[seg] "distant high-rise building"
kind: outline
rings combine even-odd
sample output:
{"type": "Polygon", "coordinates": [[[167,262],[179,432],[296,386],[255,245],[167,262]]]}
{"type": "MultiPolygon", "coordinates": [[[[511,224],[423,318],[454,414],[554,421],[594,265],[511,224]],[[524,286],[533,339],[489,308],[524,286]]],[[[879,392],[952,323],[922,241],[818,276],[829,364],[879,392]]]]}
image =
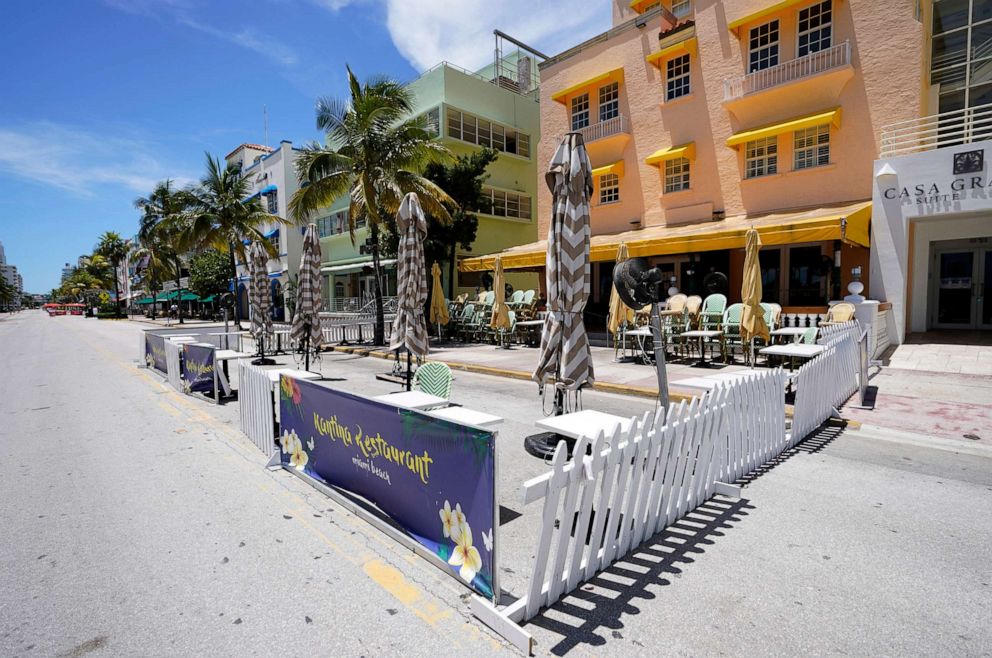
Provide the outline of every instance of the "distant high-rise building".
{"type": "Polygon", "coordinates": [[[4,248],[2,242],[0,242],[0,265],[2,265],[6,264],[5,253],[4,248]]]}
{"type": "Polygon", "coordinates": [[[66,281],[72,274],[75,268],[70,265],[69,263],[65,263],[64,267],[62,269],[61,278],[61,282],[66,281]]]}

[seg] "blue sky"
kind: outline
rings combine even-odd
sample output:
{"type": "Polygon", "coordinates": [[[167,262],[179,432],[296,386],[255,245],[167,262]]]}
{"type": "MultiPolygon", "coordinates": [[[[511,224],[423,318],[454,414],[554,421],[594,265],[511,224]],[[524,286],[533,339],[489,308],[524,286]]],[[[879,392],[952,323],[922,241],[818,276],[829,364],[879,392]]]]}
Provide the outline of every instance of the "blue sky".
{"type": "Polygon", "coordinates": [[[299,144],[319,137],[313,125],[313,101],[320,95],[345,95],[344,66],[347,61],[360,77],[381,72],[406,82],[442,59],[473,69],[492,59],[492,29],[497,27],[551,54],[610,27],[610,0],[504,0],[499,3],[473,0],[62,0],[58,2],[10,0],[4,3],[5,37],[0,44],[3,66],[0,72],[0,236],[9,262],[19,267],[27,292],[46,292],[58,284],[62,264],[90,251],[103,230],[133,235],[138,220],[132,202],[166,176],[187,184],[200,176],[205,151],[222,156],[241,143],[264,141],[262,107],[267,105],[270,146],[285,138],[299,144]]]}

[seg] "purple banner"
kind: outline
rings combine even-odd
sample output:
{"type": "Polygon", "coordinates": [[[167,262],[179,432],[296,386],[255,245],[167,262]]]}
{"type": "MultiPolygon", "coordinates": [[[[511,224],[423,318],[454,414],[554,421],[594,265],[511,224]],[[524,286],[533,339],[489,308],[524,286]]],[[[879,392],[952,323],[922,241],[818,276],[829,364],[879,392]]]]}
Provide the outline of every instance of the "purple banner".
{"type": "Polygon", "coordinates": [[[198,392],[212,397],[214,393],[214,386],[215,348],[211,345],[183,344],[183,357],[180,370],[180,375],[184,392],[189,393],[198,392]]]}
{"type": "Polygon", "coordinates": [[[167,374],[167,365],[164,344],[165,340],[162,336],[146,332],[145,335],[145,359],[146,365],[159,371],[163,374],[167,374]]]}
{"type": "Polygon", "coordinates": [[[483,596],[493,599],[495,500],[495,434],[343,392],[319,384],[282,375],[280,388],[281,458],[284,466],[302,471],[317,480],[361,496],[376,504],[414,539],[441,559],[450,571],[483,596]]]}

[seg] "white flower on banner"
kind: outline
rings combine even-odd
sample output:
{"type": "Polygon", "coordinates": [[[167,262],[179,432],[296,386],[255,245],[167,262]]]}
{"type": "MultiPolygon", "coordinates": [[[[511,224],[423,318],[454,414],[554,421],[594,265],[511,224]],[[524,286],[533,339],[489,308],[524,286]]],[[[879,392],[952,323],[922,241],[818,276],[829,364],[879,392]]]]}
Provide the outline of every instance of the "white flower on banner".
{"type": "Polygon", "coordinates": [[[451,538],[456,539],[458,530],[455,518],[454,513],[451,509],[449,501],[445,500],[443,508],[438,512],[442,523],[443,534],[445,538],[451,538]]]}
{"type": "Polygon", "coordinates": [[[468,583],[471,583],[478,571],[482,570],[482,562],[480,553],[473,545],[471,528],[466,524],[461,527],[459,538],[451,556],[448,561],[451,566],[460,566],[459,576],[468,583]]]}
{"type": "Polygon", "coordinates": [[[290,454],[293,452],[294,445],[300,441],[294,431],[288,432],[284,431],[282,436],[280,437],[279,442],[283,453],[290,454]]]}

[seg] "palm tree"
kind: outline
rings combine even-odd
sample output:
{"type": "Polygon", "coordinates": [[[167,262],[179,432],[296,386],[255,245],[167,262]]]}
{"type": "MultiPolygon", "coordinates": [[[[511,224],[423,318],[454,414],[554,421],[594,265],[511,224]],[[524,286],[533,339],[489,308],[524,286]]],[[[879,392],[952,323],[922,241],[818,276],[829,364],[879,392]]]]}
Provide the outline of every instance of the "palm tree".
{"type": "Polygon", "coordinates": [[[184,323],[182,311],[182,289],[181,282],[184,247],[183,236],[189,220],[187,210],[195,200],[191,192],[174,188],[171,180],[167,179],[157,184],[148,198],[142,197],[135,200],[134,205],[143,213],[139,223],[138,239],[146,250],[142,256],[155,256],[157,270],[156,274],[163,274],[165,267],[171,267],[176,283],[178,318],[180,324],[184,323]]]}
{"type": "MultiPolygon", "coordinates": [[[[289,220],[267,213],[257,198],[247,199],[250,193],[250,180],[241,176],[240,168],[234,165],[224,166],[219,158],[215,158],[206,152],[207,172],[196,187],[190,190],[192,198],[181,232],[181,243],[192,249],[201,250],[210,247],[229,254],[231,288],[237,300],[237,262],[247,263],[245,242],[259,241],[273,258],[278,256],[277,249],[263,236],[262,229],[268,224],[292,224],[289,220]]],[[[240,305],[235,302],[235,322],[240,326],[240,305]]]]}
{"type": "Polygon", "coordinates": [[[395,215],[404,196],[410,192],[416,192],[425,211],[446,222],[451,220],[446,204],[455,205],[446,192],[420,174],[426,164],[447,160],[450,156],[448,149],[432,138],[423,117],[411,118],[412,98],[410,92],[396,81],[376,76],[361,84],[347,66],[350,95],[349,100],[321,98],[316,103],[316,125],[326,134],[325,145],[315,142],[303,148],[297,160],[297,173],[302,186],[290,201],[290,212],[301,224],[345,194],[350,195],[349,230],[354,243],[357,224],[368,224],[372,252],[376,317],[374,344],[383,345],[385,341],[380,259],[380,235],[385,223],[395,215]]]}
{"type": "Polygon", "coordinates": [[[12,310],[11,307],[16,294],[16,292],[14,288],[4,277],[0,276],[0,309],[12,310]]]}
{"type": "Polygon", "coordinates": [[[115,316],[121,318],[121,305],[119,281],[119,267],[126,257],[129,249],[126,241],[116,232],[108,231],[101,235],[95,252],[98,253],[110,261],[114,270],[114,286],[116,303],[115,308],[115,316]]]}

